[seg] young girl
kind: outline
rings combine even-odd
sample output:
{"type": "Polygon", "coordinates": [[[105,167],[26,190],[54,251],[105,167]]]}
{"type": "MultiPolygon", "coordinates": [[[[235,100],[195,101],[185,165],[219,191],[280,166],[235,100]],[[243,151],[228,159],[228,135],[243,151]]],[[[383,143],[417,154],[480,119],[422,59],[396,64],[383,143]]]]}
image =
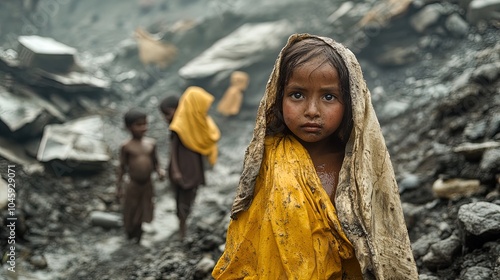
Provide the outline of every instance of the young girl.
{"type": "Polygon", "coordinates": [[[243,172],[232,209],[225,250],[212,273],[215,279],[418,279],[393,170],[377,118],[371,104],[370,94],[355,56],[346,48],[332,39],[305,34],[296,34],[291,36],[279,56],[267,85],[265,95],[260,104],[253,138],[246,152],[243,172]]]}

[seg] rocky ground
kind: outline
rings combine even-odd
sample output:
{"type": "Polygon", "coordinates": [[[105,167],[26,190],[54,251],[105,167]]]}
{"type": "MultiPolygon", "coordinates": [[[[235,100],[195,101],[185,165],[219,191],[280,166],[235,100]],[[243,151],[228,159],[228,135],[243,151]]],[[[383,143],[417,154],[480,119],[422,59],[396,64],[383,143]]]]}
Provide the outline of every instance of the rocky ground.
{"type": "MultiPolygon", "coordinates": [[[[130,107],[137,106],[149,111],[149,136],[158,139],[160,160],[164,167],[167,162],[166,127],[156,108],[159,99],[170,93],[180,93],[187,84],[201,83],[219,99],[228,82],[182,80],[177,72],[184,64],[245,22],[258,22],[288,19],[297,32],[308,32],[337,38],[356,52],[361,62],[394,164],[411,240],[421,279],[500,279],[500,196],[499,192],[500,154],[500,53],[498,20],[477,21],[467,16],[467,1],[351,1],[316,1],[312,3],[300,0],[248,3],[244,1],[96,1],[40,0],[36,9],[29,13],[13,1],[0,2],[2,48],[14,47],[16,35],[29,33],[52,37],[79,50],[81,64],[93,72],[111,79],[112,87],[109,94],[93,101],[85,114],[98,114],[104,117],[106,141],[114,158],[102,171],[90,174],[72,172],[56,173],[48,168],[43,173],[28,173],[23,166],[16,165],[18,215],[24,226],[17,229],[17,274],[9,273],[6,254],[9,231],[2,227],[0,233],[4,269],[0,276],[11,279],[211,279],[209,272],[220,255],[229,218],[228,214],[241,168],[244,150],[251,137],[256,107],[279,49],[261,62],[244,69],[251,75],[251,85],[245,94],[245,103],[240,116],[225,118],[211,111],[222,132],[219,163],[207,173],[208,186],[202,187],[192,216],[187,241],[181,242],[177,239],[173,200],[167,182],[156,182],[157,206],[153,223],[145,227],[146,233],[141,245],[127,243],[120,228],[105,229],[91,225],[90,213],[97,210],[117,214],[121,206],[113,200],[114,180],[118,144],[127,138],[120,116],[130,107]],[[176,45],[179,51],[176,61],[164,70],[142,65],[137,57],[137,47],[132,32],[140,26],[176,45]],[[180,33],[173,27],[182,19],[195,20],[195,27],[180,33]],[[411,3],[402,14],[392,6],[378,6],[378,2],[411,3]],[[356,25],[369,11],[376,19],[363,26],[356,25]],[[334,12],[350,6],[354,7],[344,14],[334,12]]],[[[1,177],[8,178],[3,172],[12,161],[0,158],[1,177]]]]}

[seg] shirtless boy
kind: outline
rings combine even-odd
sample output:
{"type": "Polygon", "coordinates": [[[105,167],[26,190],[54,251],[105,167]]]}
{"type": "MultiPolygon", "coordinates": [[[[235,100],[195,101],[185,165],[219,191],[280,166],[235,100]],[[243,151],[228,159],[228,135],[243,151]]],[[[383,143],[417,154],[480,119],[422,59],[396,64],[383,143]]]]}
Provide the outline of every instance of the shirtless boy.
{"type": "Polygon", "coordinates": [[[154,192],[151,175],[156,170],[161,181],[164,177],[164,171],[159,168],[158,160],[156,150],[156,140],[144,136],[147,131],[147,115],[133,108],[125,114],[124,119],[126,127],[131,134],[131,138],[121,145],[120,152],[120,164],[118,170],[118,174],[116,194],[118,198],[123,198],[123,220],[126,233],[129,240],[135,239],[136,243],[140,243],[142,232],[142,222],[152,222],[154,208],[153,199],[154,192]],[[129,181],[124,185],[123,176],[128,173],[129,181]]]}

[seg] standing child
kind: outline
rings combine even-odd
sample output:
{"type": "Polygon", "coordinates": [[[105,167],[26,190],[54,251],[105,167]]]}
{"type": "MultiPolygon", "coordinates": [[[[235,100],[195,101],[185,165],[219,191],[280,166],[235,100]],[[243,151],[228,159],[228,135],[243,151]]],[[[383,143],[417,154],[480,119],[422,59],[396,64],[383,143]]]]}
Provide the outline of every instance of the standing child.
{"type": "Polygon", "coordinates": [[[305,34],[296,34],[291,36],[279,55],[259,107],[253,138],[246,152],[244,166],[237,193],[232,209],[225,250],[212,273],[215,279],[418,279],[392,165],[359,63],[350,51],[332,39],[305,34]]]}
{"type": "Polygon", "coordinates": [[[147,115],[133,108],[125,114],[124,119],[125,125],[133,137],[121,145],[120,152],[120,163],[118,171],[118,179],[116,193],[118,198],[123,197],[123,220],[126,233],[129,240],[135,239],[136,243],[140,243],[142,235],[142,222],[152,222],[154,208],[153,199],[154,193],[151,175],[155,170],[158,174],[160,180],[164,178],[164,171],[159,167],[156,150],[156,143],[154,139],[144,137],[147,130],[147,115]],[[124,174],[129,174],[129,181],[124,188],[122,187],[124,174]]]}
{"type": "Polygon", "coordinates": [[[209,109],[214,99],[214,97],[200,87],[190,86],[183,94],[180,99],[171,96],[164,99],[160,104],[160,110],[163,114],[171,132],[170,153],[170,161],[168,169],[168,174],[175,193],[177,215],[179,220],[179,228],[180,238],[184,239],[187,228],[186,222],[195,200],[198,187],[205,184],[205,179],[203,162],[203,157],[207,157],[209,162],[212,166],[216,163],[218,152],[217,142],[220,137],[220,132],[214,121],[208,114],[209,109]]]}

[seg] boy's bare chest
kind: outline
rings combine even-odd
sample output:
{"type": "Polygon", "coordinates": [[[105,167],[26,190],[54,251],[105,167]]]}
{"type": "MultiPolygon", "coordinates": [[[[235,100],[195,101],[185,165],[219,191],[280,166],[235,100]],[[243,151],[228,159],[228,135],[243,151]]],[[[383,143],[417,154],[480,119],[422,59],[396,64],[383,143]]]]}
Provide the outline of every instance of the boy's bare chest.
{"type": "Polygon", "coordinates": [[[133,157],[149,156],[152,155],[154,147],[152,144],[148,143],[130,143],[130,144],[127,148],[129,156],[130,155],[133,157]]]}

